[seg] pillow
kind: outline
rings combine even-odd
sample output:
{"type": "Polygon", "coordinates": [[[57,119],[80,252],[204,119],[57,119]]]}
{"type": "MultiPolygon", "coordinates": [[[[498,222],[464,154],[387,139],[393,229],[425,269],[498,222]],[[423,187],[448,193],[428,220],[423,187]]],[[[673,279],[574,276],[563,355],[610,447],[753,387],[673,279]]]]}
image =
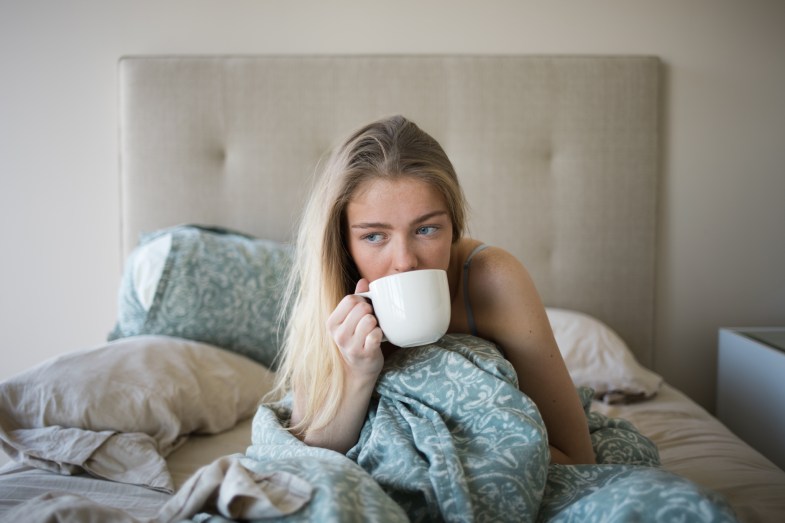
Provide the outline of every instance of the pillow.
{"type": "Polygon", "coordinates": [[[86,472],[110,480],[171,492],[173,485],[164,458],[192,433],[213,434],[227,430],[254,413],[261,398],[272,386],[273,372],[245,357],[207,344],[163,336],[139,336],[116,341],[94,349],[69,353],[47,361],[0,384],[0,443],[7,454],[16,460],[35,467],[67,474],[86,472]]]}
{"type": "Polygon", "coordinates": [[[585,386],[594,389],[595,397],[609,403],[629,402],[649,398],[657,393],[662,383],[662,377],[640,365],[623,340],[609,327],[597,319],[585,314],[568,310],[548,307],[546,310],[558,345],[571,376],[576,386],[585,386]]]}
{"type": "Polygon", "coordinates": [[[274,241],[258,239],[230,230],[192,225],[183,225],[146,234],[128,258],[121,281],[118,302],[118,318],[109,340],[144,334],[168,335],[212,344],[247,356],[269,367],[273,365],[279,350],[281,338],[279,315],[287,273],[291,260],[290,247],[274,241]]]}

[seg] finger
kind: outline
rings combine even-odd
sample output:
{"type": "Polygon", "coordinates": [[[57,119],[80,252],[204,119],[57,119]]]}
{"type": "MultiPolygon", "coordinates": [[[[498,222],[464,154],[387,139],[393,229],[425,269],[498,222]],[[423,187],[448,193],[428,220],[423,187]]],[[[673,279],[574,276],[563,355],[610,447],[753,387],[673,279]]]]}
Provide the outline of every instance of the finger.
{"type": "Polygon", "coordinates": [[[370,314],[365,314],[358,322],[354,331],[349,336],[347,324],[342,325],[336,337],[336,342],[345,360],[350,364],[357,364],[380,356],[381,346],[381,331],[377,324],[376,318],[370,314]],[[379,330],[379,334],[374,333],[379,330]]]}
{"type": "Polygon", "coordinates": [[[357,324],[355,328],[355,332],[356,336],[363,339],[370,333],[375,329],[378,328],[378,321],[373,314],[366,314],[359,319],[357,324]]]}
{"type": "Polygon", "coordinates": [[[360,299],[360,302],[354,304],[352,308],[343,320],[339,323],[333,326],[332,330],[333,338],[339,346],[343,348],[362,347],[364,337],[376,324],[376,320],[372,313],[372,307],[365,301],[360,299]],[[358,335],[358,328],[363,320],[366,320],[358,335]]]}
{"type": "Polygon", "coordinates": [[[339,328],[350,336],[359,336],[360,340],[357,342],[362,346],[362,339],[377,325],[377,321],[375,317],[372,313],[372,307],[366,301],[355,305],[339,328]]]}
{"type": "Polygon", "coordinates": [[[327,322],[328,330],[331,330],[343,323],[356,305],[362,303],[367,304],[367,301],[361,297],[352,295],[346,295],[339,303],[328,318],[327,322]]]}
{"type": "Polygon", "coordinates": [[[356,328],[357,323],[366,315],[373,317],[373,310],[372,305],[363,299],[359,299],[361,300],[354,305],[347,315],[343,323],[352,325],[356,328]]]}
{"type": "Polygon", "coordinates": [[[377,326],[365,337],[365,348],[368,350],[372,350],[377,348],[381,346],[383,335],[381,328],[377,326]]]}

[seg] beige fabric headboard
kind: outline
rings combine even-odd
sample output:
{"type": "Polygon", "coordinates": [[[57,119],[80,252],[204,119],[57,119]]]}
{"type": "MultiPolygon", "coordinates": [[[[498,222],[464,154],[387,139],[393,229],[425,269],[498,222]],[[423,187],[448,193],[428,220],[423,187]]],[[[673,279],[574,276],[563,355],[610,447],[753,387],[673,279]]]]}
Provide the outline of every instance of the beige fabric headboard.
{"type": "Polygon", "coordinates": [[[125,57],[118,63],[120,76],[122,251],[127,255],[142,232],[182,223],[221,225],[275,240],[289,240],[317,162],[335,142],[360,125],[389,114],[405,114],[440,141],[454,163],[471,205],[471,235],[509,250],[527,265],[547,305],[585,311],[611,325],[629,344],[641,363],[652,364],[655,225],[658,166],[658,59],[651,57],[445,56],[289,56],[171,57],[125,57]]]}

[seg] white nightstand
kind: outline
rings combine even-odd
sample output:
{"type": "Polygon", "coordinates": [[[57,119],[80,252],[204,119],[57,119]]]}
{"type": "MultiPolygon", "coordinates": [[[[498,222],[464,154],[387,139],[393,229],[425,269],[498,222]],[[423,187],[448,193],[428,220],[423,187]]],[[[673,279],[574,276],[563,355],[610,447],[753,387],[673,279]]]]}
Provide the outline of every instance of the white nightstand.
{"type": "Polygon", "coordinates": [[[717,414],[719,419],[735,433],[785,471],[785,327],[752,328],[722,328],[719,332],[718,374],[717,389],[717,414]]]}

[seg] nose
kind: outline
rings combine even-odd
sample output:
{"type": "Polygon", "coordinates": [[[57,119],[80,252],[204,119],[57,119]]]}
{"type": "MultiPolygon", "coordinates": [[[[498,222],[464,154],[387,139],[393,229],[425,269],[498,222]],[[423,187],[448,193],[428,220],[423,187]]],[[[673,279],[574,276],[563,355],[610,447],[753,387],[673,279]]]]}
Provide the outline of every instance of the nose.
{"type": "Polygon", "coordinates": [[[393,261],[393,268],[395,272],[405,272],[415,270],[418,264],[418,260],[414,250],[408,241],[402,241],[395,249],[393,261]]]}

